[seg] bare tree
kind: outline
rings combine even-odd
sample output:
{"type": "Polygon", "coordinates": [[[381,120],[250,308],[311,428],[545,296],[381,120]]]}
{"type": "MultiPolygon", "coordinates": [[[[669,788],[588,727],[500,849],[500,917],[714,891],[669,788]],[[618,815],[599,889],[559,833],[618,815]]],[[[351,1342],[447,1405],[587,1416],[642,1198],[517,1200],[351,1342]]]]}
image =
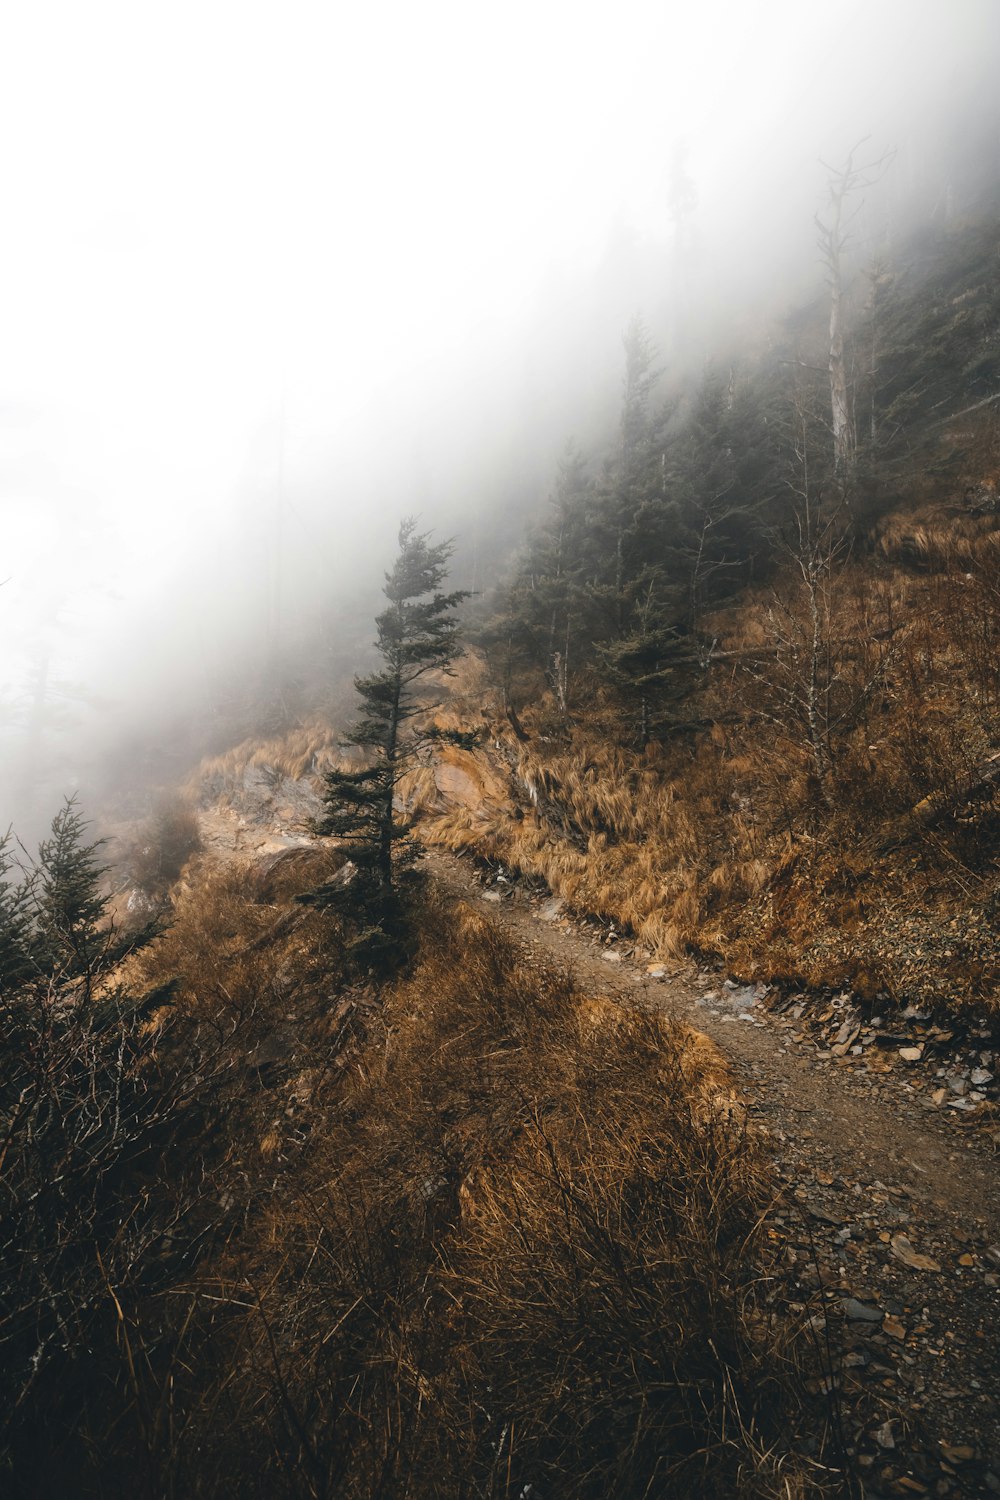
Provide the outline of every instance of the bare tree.
{"type": "Polygon", "coordinates": [[[851,476],[856,460],[857,434],[850,394],[844,343],[844,286],[843,257],[850,238],[850,226],[861,204],[850,205],[856,194],[873,185],[887,169],[894,153],[885,152],[878,158],[860,163],[856,161],[857,152],[865,145],[863,141],[851,151],[842,167],[836,168],[823,164],[828,173],[828,205],[826,218],[816,215],[819,248],[828,273],[830,291],[829,370],[832,427],[835,471],[842,480],[851,476]]]}
{"type": "Polygon", "coordinates": [[[819,426],[805,390],[796,388],[788,437],[789,467],[785,480],[792,499],[792,528],[774,541],[785,562],[782,581],[773,589],[765,614],[766,644],[748,650],[741,670],[755,683],[756,712],[801,754],[808,771],[808,798],[813,818],[836,809],[836,771],[851,732],[863,717],[873,693],[884,680],[896,650],[892,642],[871,654],[856,637],[847,574],[851,554],[848,510],[843,496],[824,499],[823,486],[815,477],[819,426]]]}

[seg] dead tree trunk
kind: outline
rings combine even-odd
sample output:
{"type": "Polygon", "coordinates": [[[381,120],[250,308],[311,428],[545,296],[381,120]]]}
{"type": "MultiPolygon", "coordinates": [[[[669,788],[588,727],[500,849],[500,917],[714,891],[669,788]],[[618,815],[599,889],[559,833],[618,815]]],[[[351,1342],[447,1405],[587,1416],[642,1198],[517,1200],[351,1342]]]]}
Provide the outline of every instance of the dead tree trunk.
{"type": "Polygon", "coordinates": [[[843,210],[852,172],[850,157],[847,166],[830,184],[831,216],[828,224],[816,217],[820,248],[828,272],[830,292],[829,355],[828,359],[835,472],[841,477],[847,477],[853,469],[856,445],[844,350],[842,253],[846,239],[843,227],[843,210]]]}
{"type": "Polygon", "coordinates": [[[856,461],[857,439],[845,354],[844,331],[844,289],[843,254],[850,238],[849,229],[858,205],[845,217],[845,212],[852,196],[877,181],[889,164],[891,156],[888,152],[877,160],[860,166],[855,163],[856,148],[848,155],[845,165],[839,169],[828,168],[829,205],[827,219],[816,216],[819,246],[828,274],[830,294],[829,351],[828,360],[835,473],[842,480],[851,477],[856,461]]]}

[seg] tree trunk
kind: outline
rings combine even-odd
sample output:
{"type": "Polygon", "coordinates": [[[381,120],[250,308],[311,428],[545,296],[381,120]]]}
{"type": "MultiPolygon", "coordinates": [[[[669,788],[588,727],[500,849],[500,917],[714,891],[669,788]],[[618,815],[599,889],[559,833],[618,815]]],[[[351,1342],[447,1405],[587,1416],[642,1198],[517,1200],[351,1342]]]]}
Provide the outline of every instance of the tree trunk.
{"type": "Polygon", "coordinates": [[[853,468],[855,449],[854,431],[850,407],[843,334],[843,293],[841,255],[843,241],[841,227],[843,191],[833,194],[834,210],[833,222],[828,231],[826,255],[830,278],[831,300],[829,334],[829,371],[835,471],[841,477],[848,475],[853,468]]]}
{"type": "Polygon", "coordinates": [[[380,884],[384,893],[391,892],[393,884],[392,855],[394,816],[394,797],[397,778],[396,760],[401,708],[403,663],[398,658],[394,664],[393,696],[384,750],[387,773],[387,784],[380,819],[378,853],[378,867],[380,884]]]}
{"type": "Polygon", "coordinates": [[[641,698],[639,748],[643,751],[649,742],[650,734],[650,711],[648,698],[643,694],[641,698]]]}
{"type": "Polygon", "coordinates": [[[843,218],[845,205],[857,191],[871,186],[884,172],[892,158],[891,153],[859,166],[853,150],[840,170],[829,169],[830,223],[816,217],[820,246],[829,274],[831,298],[829,338],[829,371],[835,471],[842,480],[850,476],[856,461],[856,432],[851,406],[844,350],[842,253],[850,237],[843,218]]]}

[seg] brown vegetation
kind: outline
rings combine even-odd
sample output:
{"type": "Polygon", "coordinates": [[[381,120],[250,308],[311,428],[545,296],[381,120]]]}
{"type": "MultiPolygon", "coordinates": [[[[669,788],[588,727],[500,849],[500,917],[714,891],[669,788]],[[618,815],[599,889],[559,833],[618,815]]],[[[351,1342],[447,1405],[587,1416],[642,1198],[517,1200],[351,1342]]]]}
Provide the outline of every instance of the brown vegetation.
{"type": "Polygon", "coordinates": [[[424,788],[425,838],[537,874],[574,907],[626,926],[654,951],[715,951],[741,973],[938,1003],[995,1003],[1000,979],[998,852],[1000,848],[1000,530],[995,516],[929,510],[887,520],[871,550],[831,548],[810,572],[796,555],[768,587],[747,593],[704,625],[715,642],[704,687],[690,703],[690,728],[639,754],[621,744],[613,705],[595,688],[586,714],[562,715],[528,682],[521,684],[526,743],[506,731],[498,706],[486,755],[507,778],[507,796],[499,799],[468,756],[467,781],[478,775],[488,806],[449,796],[445,777],[424,788]]]}
{"type": "Polygon", "coordinates": [[[143,894],[154,899],[164,897],[181,873],[188,859],[201,848],[201,839],[197,812],[185,799],[178,797],[163,798],[151,818],[135,839],[127,857],[128,872],[132,882],[143,894]]]}
{"type": "Polygon", "coordinates": [[[200,794],[205,784],[220,779],[224,782],[238,781],[250,767],[262,767],[294,780],[298,780],[336,761],[340,736],[323,720],[309,720],[271,739],[250,738],[224,752],[202,762],[191,788],[200,794]]]}
{"type": "Polygon", "coordinates": [[[797,1434],[816,1417],[802,1405],[788,1333],[768,1314],[758,1231],[769,1190],[766,1162],[738,1116],[724,1067],[710,1047],[653,1016],[582,997],[566,975],[531,968],[492,925],[466,908],[427,908],[412,970],[378,992],[339,984],[336,923],[292,899],[330,856],[296,850],[263,867],[190,865],[169,936],[133,961],[132,983],[174,984],[172,1002],[148,1028],[158,1087],[187,1080],[188,1102],[170,1126],[182,1152],[127,1165],[122,1188],[163,1206],[137,1267],[123,1259],[94,1289],[76,1379],[59,1398],[43,1383],[16,1416],[9,1493],[175,1496],[520,1496],[530,1484],[545,1495],[802,1495],[819,1491],[829,1471],[796,1453],[797,1434]]]}

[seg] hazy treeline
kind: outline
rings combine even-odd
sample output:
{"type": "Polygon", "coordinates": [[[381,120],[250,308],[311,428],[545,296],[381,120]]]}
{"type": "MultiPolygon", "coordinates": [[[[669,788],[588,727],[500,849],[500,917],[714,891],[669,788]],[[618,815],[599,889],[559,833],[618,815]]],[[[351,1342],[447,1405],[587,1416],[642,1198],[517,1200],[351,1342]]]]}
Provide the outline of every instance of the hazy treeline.
{"type": "MultiPolygon", "coordinates": [[[[442,267],[461,265],[462,229],[432,218],[437,198],[428,198],[420,248],[367,290],[370,324],[330,324],[334,285],[309,304],[309,281],[295,300],[295,348],[281,357],[262,336],[255,351],[267,370],[235,429],[230,409],[217,413],[229,469],[214,452],[202,478],[168,497],[172,468],[115,474],[129,501],[106,499],[94,471],[82,482],[69,468],[78,431],[33,403],[5,406],[16,440],[2,476],[14,494],[33,495],[30,518],[15,509],[10,582],[0,590],[6,645],[0,815],[39,835],[66,789],[96,790],[110,746],[117,756],[112,781],[169,779],[177,765],[248,730],[318,708],[340,709],[343,686],[363,659],[379,579],[400,514],[415,513],[439,536],[456,534],[455,585],[481,592],[495,580],[547,492],[566,439],[574,434],[590,483],[619,435],[622,334],[640,315],[659,376],[647,412],[672,444],[686,426],[688,480],[671,483],[679,532],[668,545],[688,553],[713,481],[729,487],[722,508],[760,514],[759,493],[743,493],[747,475],[719,472],[727,434],[705,414],[719,385],[731,439],[752,437],[757,463],[783,463],[758,434],[784,390],[794,361],[824,364],[825,270],[813,218],[829,218],[828,180],[856,146],[862,163],[893,156],[850,205],[843,269],[854,329],[852,381],[867,442],[872,337],[883,356],[896,334],[883,323],[904,284],[915,236],[945,234],[981,209],[992,188],[998,124],[989,60],[996,55],[996,12],[973,0],[947,27],[931,6],[889,6],[816,45],[812,26],[788,30],[782,10],[720,25],[690,130],[649,131],[651,99],[631,99],[636,128],[614,155],[625,124],[607,120],[608,153],[585,174],[576,154],[589,134],[567,130],[558,202],[586,223],[585,252],[538,235],[536,270],[511,289],[498,270],[470,261],[452,302],[440,294],[442,267]],[[420,313],[421,343],[398,309],[421,304],[419,275],[440,299],[420,313]],[[36,442],[55,457],[38,479],[36,442]],[[757,75],[738,53],[753,46],[757,75]],[[397,312],[395,326],[378,312],[383,302],[397,312]]],[[[516,218],[530,200],[529,142],[515,137],[493,236],[530,244],[533,226],[516,218]]],[[[881,363],[877,443],[918,416],[896,412],[881,363]]],[[[173,432],[163,456],[183,463],[195,428],[173,432]]],[[[292,299],[295,270],[281,264],[267,295],[292,299]]],[[[797,367],[814,422],[825,420],[808,369],[797,367]]],[[[732,560],[723,547],[709,563],[716,591],[732,560]]],[[[531,116],[539,133],[532,150],[550,161],[543,120],[531,116]]],[[[129,423],[113,406],[101,415],[110,430],[129,423]]],[[[575,108],[582,84],[558,75],[552,98],[572,83],[575,108]]],[[[744,523],[713,521],[715,541],[744,523]]],[[[247,310],[246,338],[265,325],[247,310]]],[[[609,99],[624,80],[606,79],[609,99]]]]}
{"type": "Polygon", "coordinates": [[[597,674],[621,699],[635,744],[690,723],[685,701],[706,683],[715,648],[711,613],[751,582],[762,583],[792,560],[816,581],[849,549],[869,546],[872,526],[896,506],[930,497],[972,512],[985,501],[979,490],[994,457],[982,437],[1000,382],[995,336],[1000,310],[995,272],[997,193],[981,190],[962,215],[933,216],[897,239],[881,238],[862,254],[845,225],[860,207],[867,187],[881,187],[894,162],[864,147],[829,177],[829,198],[817,220],[817,240],[838,262],[808,302],[773,327],[768,347],[707,364],[687,380],[679,377],[639,317],[624,333],[618,429],[596,456],[568,447],[542,519],[533,526],[498,597],[482,608],[479,635],[506,703],[545,684],[563,713],[580,706],[579,685],[597,674]],[[829,320],[837,303],[839,379],[835,373],[829,320]],[[840,196],[841,225],[830,229],[840,196]]]}

